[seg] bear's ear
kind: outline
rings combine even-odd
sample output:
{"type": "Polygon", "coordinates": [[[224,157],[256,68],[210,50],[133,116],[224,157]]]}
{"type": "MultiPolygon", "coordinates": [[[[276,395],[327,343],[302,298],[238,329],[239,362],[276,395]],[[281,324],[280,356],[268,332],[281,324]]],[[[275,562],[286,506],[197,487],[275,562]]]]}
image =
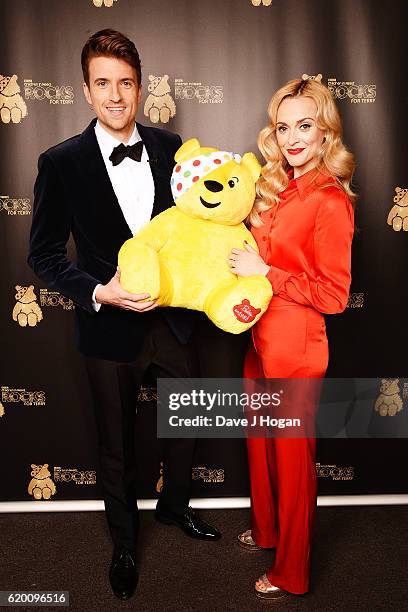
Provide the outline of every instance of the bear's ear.
{"type": "Polygon", "coordinates": [[[43,464],[43,468],[46,468],[46,470],[49,466],[49,464],[43,464]]]}
{"type": "Polygon", "coordinates": [[[200,146],[198,139],[192,138],[183,143],[176,153],[174,158],[176,162],[180,163],[195,156],[199,154],[200,146]]]}
{"type": "Polygon", "coordinates": [[[246,167],[249,171],[254,181],[257,181],[261,173],[261,166],[258,161],[256,157],[253,153],[245,153],[241,161],[241,164],[246,167]]]}
{"type": "Polygon", "coordinates": [[[18,293],[22,288],[22,286],[18,285],[17,286],[16,284],[15,289],[18,293]]]}
{"type": "Polygon", "coordinates": [[[149,75],[149,81],[153,81],[157,78],[156,77],[155,75],[149,75]]]}

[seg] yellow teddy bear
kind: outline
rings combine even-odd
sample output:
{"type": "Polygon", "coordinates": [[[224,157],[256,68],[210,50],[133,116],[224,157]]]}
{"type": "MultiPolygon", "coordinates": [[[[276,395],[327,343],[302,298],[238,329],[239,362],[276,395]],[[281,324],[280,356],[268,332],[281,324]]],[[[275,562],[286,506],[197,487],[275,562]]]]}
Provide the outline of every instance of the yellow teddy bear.
{"type": "Polygon", "coordinates": [[[118,262],[121,273],[121,285],[125,290],[135,293],[147,293],[162,306],[181,307],[203,311],[215,325],[228,332],[238,334],[250,328],[264,313],[272,296],[272,290],[269,281],[263,276],[238,277],[230,271],[227,260],[232,248],[243,248],[244,240],[257,250],[255,241],[243,222],[252,208],[255,197],[255,184],[260,174],[260,165],[253,153],[246,153],[243,157],[226,151],[201,147],[199,141],[193,138],[182,145],[175,155],[176,164],[171,179],[173,197],[176,205],[158,215],[134,237],[125,242],[119,253],[118,262]]]}

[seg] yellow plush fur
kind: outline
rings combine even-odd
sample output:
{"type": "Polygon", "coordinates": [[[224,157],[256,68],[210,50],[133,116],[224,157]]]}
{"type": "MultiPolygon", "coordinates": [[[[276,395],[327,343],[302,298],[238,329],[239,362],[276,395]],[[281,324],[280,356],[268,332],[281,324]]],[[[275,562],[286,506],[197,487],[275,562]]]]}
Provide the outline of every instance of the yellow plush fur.
{"type": "MultiPolygon", "coordinates": [[[[227,260],[232,248],[242,248],[245,240],[256,249],[256,243],[243,222],[251,210],[255,197],[255,185],[260,173],[260,166],[253,153],[246,153],[238,163],[234,158],[202,177],[184,193],[175,199],[175,205],[155,217],[138,234],[123,245],[119,253],[118,262],[121,273],[121,284],[124,289],[133,293],[147,293],[162,306],[183,307],[203,311],[221,329],[236,334],[246,330],[256,322],[266,309],[272,296],[271,284],[264,276],[238,277],[230,271],[227,260]]],[[[174,159],[180,164],[190,159],[217,151],[217,149],[201,147],[197,139],[190,139],[179,148],[174,159]]]]}

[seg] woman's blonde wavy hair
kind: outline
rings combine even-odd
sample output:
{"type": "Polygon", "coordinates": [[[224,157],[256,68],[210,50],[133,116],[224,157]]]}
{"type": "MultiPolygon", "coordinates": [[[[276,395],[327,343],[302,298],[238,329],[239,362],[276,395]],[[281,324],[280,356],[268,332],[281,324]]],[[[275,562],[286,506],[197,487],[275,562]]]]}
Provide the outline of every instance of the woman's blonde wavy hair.
{"type": "Polygon", "coordinates": [[[268,107],[268,114],[270,118],[270,124],[261,130],[258,137],[258,146],[266,162],[262,169],[256,188],[257,196],[254,206],[248,218],[249,223],[257,228],[263,225],[260,215],[261,212],[269,209],[279,201],[279,194],[287,187],[289,180],[287,173],[290,167],[280,150],[276,136],[276,119],[279,106],[284,99],[289,97],[304,96],[312,98],[317,105],[316,123],[319,128],[325,131],[325,140],[323,144],[317,165],[317,169],[335,178],[338,185],[347,195],[353,203],[356,198],[350,185],[355,166],[354,157],[342,142],[342,126],[340,116],[332,96],[327,87],[315,80],[296,79],[290,81],[278,90],[273,96],[268,107]]]}

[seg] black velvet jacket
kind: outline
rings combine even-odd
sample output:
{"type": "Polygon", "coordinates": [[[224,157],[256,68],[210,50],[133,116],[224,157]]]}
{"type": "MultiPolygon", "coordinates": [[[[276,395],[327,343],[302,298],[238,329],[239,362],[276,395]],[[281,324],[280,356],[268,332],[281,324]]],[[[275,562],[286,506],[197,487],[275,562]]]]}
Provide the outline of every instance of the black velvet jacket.
{"type": "MultiPolygon", "coordinates": [[[[136,313],[113,307],[103,305],[98,313],[92,307],[92,293],[98,283],[106,284],[115,273],[118,252],[123,242],[132,236],[112,187],[97,141],[94,129],[95,118],[82,134],[73,137],[51,148],[39,157],[38,174],[34,189],[34,207],[28,261],[32,269],[49,287],[72,299],[76,305],[77,336],[80,351],[88,356],[118,361],[129,361],[134,359],[145,334],[155,317],[164,315],[170,326],[180,341],[186,342],[194,326],[197,314],[183,309],[162,308],[146,313],[136,313]],[[76,246],[77,258],[75,263],[68,259],[66,247],[71,232],[76,246]]],[[[174,163],[174,154],[181,144],[181,137],[161,129],[136,125],[148,153],[155,187],[155,194],[152,217],[174,204],[170,187],[170,177],[174,163]]]]}

